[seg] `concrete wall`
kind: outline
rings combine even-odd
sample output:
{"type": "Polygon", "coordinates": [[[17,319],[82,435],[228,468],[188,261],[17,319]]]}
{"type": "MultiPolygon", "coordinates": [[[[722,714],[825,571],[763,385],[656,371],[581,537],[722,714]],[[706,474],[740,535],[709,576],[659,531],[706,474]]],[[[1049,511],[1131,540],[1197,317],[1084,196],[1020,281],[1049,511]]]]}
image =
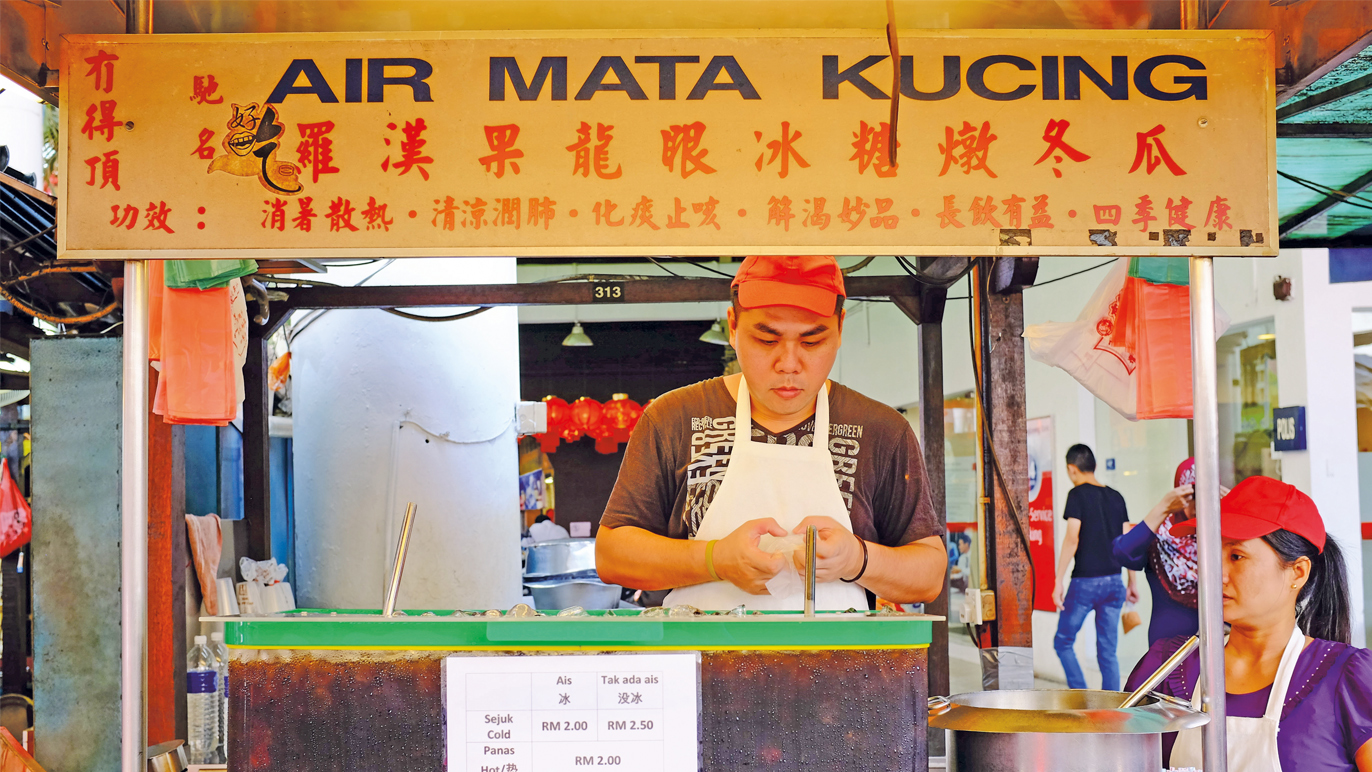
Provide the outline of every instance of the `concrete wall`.
{"type": "Polygon", "coordinates": [[[37,760],[48,769],[66,772],[107,772],[119,767],[120,643],[121,340],[117,338],[39,338],[32,342],[33,526],[33,603],[35,724],[39,738],[37,760]]]}

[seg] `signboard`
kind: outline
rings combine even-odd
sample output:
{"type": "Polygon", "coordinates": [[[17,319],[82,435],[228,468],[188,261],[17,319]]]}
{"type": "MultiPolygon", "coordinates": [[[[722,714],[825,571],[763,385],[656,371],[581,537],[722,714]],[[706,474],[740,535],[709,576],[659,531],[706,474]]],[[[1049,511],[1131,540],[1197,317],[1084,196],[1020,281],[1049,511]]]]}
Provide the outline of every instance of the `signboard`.
{"type": "Polygon", "coordinates": [[[582,656],[453,656],[444,661],[447,750],[446,768],[451,772],[560,772],[593,768],[656,772],[696,772],[698,765],[699,654],[691,653],[582,656]]]}
{"type": "Polygon", "coordinates": [[[1029,527],[1030,559],[1034,568],[1035,584],[1033,609],[1044,611],[1057,611],[1052,598],[1055,580],[1054,504],[1053,491],[1054,436],[1051,416],[1027,420],[1027,436],[1029,467],[1028,517],[1029,527]]]}
{"type": "Polygon", "coordinates": [[[1274,58],[1271,32],[902,31],[900,119],[889,125],[892,64],[883,32],[825,30],[766,32],[464,32],[359,37],[355,34],[70,36],[64,48],[59,249],[63,258],[311,257],[457,255],[580,255],[794,253],[1141,255],[1269,255],[1276,253],[1274,58]]]}
{"type": "Polygon", "coordinates": [[[1274,451],[1298,451],[1307,450],[1305,411],[1305,406],[1273,408],[1274,434],[1274,451]]]}

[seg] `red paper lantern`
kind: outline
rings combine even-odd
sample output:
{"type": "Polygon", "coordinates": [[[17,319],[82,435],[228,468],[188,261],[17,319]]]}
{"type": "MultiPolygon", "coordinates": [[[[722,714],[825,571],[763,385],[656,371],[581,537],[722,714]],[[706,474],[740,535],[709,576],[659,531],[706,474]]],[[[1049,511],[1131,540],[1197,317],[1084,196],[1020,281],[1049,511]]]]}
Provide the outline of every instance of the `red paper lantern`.
{"type": "Polygon", "coordinates": [[[558,397],[549,395],[542,400],[547,406],[547,429],[545,433],[535,435],[543,452],[548,453],[555,453],[564,429],[570,420],[571,414],[570,407],[566,401],[558,397]]]}
{"type": "Polygon", "coordinates": [[[635,425],[641,416],[643,408],[635,402],[629,399],[627,394],[614,394],[612,400],[604,404],[602,415],[602,422],[612,430],[612,435],[617,442],[627,442],[635,425]]]}
{"type": "Polygon", "coordinates": [[[583,397],[576,400],[571,406],[571,413],[570,424],[584,434],[590,432],[592,428],[600,421],[602,413],[602,407],[600,403],[588,397],[583,397]]]}

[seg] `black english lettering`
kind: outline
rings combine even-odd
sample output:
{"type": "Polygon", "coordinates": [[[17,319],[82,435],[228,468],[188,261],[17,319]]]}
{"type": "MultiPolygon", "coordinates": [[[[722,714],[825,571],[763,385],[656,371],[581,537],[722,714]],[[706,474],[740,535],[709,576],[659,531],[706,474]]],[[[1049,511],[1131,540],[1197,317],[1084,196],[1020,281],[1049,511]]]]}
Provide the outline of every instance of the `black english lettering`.
{"type": "Polygon", "coordinates": [[[938,101],[950,98],[961,90],[961,73],[960,56],[944,56],[942,61],[943,77],[942,86],[938,91],[926,92],[918,90],[914,84],[913,56],[901,56],[901,92],[903,96],[920,101],[938,101]]]}
{"type": "Polygon", "coordinates": [[[884,55],[870,55],[842,71],[838,69],[838,55],[822,55],[822,99],[839,99],[839,87],[844,81],[856,87],[871,99],[890,99],[888,95],[864,77],[861,73],[872,66],[888,57],[884,55]]]}
{"type": "Polygon", "coordinates": [[[647,96],[621,57],[617,56],[602,56],[576,95],[574,100],[581,101],[590,100],[598,91],[619,91],[627,93],[631,100],[646,100],[647,96]],[[605,83],[604,78],[612,70],[618,81],[617,83],[605,83]]]}
{"type": "Polygon", "coordinates": [[[1128,64],[1126,56],[1111,56],[1111,77],[1109,82],[1080,56],[1065,56],[1064,61],[1064,81],[1065,99],[1070,100],[1081,100],[1081,76],[1084,75],[1112,100],[1128,100],[1128,64]]]}
{"type": "Polygon", "coordinates": [[[384,102],[384,87],[390,85],[411,87],[413,102],[431,102],[430,88],[425,80],[432,75],[433,69],[429,62],[416,58],[380,58],[368,60],[368,92],[367,101],[372,103],[384,102]],[[413,74],[406,76],[387,76],[384,71],[388,67],[412,67],[413,74]]]}
{"type": "Polygon", "coordinates": [[[689,100],[702,100],[708,92],[717,90],[724,91],[730,90],[738,91],[745,100],[757,100],[761,98],[741,67],[733,56],[713,56],[687,98],[689,100]],[[727,73],[730,79],[728,83],[716,82],[721,72],[727,73]]]}
{"type": "Polygon", "coordinates": [[[1041,61],[1041,69],[1042,99],[1047,100],[1060,100],[1059,65],[1059,60],[1057,56],[1042,56],[1041,61]]]}
{"type": "Polygon", "coordinates": [[[1187,85],[1185,89],[1178,91],[1162,91],[1153,82],[1153,73],[1159,67],[1165,64],[1180,64],[1193,71],[1205,71],[1205,65],[1195,58],[1179,55],[1162,55],[1147,59],[1138,66],[1134,73],[1134,86],[1142,95],[1161,101],[1181,101],[1191,97],[1204,102],[1208,96],[1207,90],[1208,84],[1206,76],[1173,76],[1174,85],[1187,85]]]}
{"type": "Polygon", "coordinates": [[[684,63],[699,63],[699,56],[635,56],[635,62],[642,64],[657,64],[659,73],[659,100],[676,100],[676,65],[684,63]]]}
{"type": "Polygon", "coordinates": [[[1035,70],[1033,63],[1021,57],[1010,55],[992,55],[977,60],[970,65],[967,72],[967,81],[969,89],[979,96],[992,101],[1013,101],[1026,97],[1034,91],[1036,86],[1032,84],[1022,84],[1007,92],[1000,92],[989,89],[985,83],[985,73],[990,66],[998,64],[1011,64],[1021,71],[1031,72],[1035,70]]]}
{"type": "Polygon", "coordinates": [[[505,82],[507,73],[519,101],[533,101],[538,99],[546,82],[551,80],[550,92],[552,101],[565,101],[567,97],[567,57],[542,57],[530,83],[526,82],[514,57],[490,57],[489,73],[488,101],[505,101],[505,82]]]}
{"type": "Polygon", "coordinates": [[[363,71],[363,59],[345,59],[345,101],[349,103],[362,103],[363,71]]]}
{"type": "Polygon", "coordinates": [[[297,59],[292,61],[265,102],[269,104],[281,104],[287,96],[298,94],[313,94],[323,103],[338,103],[337,98],[313,59],[297,59]],[[294,85],[302,73],[305,77],[306,85],[300,86],[294,85]]]}

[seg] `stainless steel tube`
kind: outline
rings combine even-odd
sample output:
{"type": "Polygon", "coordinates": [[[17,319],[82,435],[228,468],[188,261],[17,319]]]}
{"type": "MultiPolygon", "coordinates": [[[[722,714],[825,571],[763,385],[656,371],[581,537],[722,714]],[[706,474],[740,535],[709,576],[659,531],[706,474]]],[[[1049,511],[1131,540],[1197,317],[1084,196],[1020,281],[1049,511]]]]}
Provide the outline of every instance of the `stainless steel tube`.
{"type": "Polygon", "coordinates": [[[415,503],[410,502],[407,507],[397,548],[391,578],[383,608],[383,616],[388,617],[393,616],[407,553],[410,536],[417,507],[415,503]]]}
{"type": "Polygon", "coordinates": [[[1118,708],[1123,709],[1131,708],[1138,704],[1144,699],[1193,652],[1199,644],[1199,636],[1195,635],[1189,639],[1132,693],[1118,708]]]}
{"type": "Polygon", "coordinates": [[[806,561],[805,593],[804,612],[805,617],[813,617],[815,613],[816,583],[816,565],[817,531],[816,527],[810,526],[806,528],[805,539],[806,561]]]}
{"type": "Polygon", "coordinates": [[[1190,304],[1192,340],[1193,406],[1196,470],[1195,496],[1197,523],[1199,578],[1198,600],[1200,629],[1202,709],[1212,718],[1203,731],[1203,757],[1205,772],[1227,772],[1227,756],[1220,518],[1217,365],[1214,302],[1214,270],[1212,257],[1191,257],[1190,262],[1190,304]]]}
{"type": "Polygon", "coordinates": [[[149,271],[146,261],[132,260],[124,263],[123,315],[121,521],[121,772],[143,772],[143,756],[146,745],[145,695],[148,568],[147,546],[148,524],[149,348],[149,271]]]}

